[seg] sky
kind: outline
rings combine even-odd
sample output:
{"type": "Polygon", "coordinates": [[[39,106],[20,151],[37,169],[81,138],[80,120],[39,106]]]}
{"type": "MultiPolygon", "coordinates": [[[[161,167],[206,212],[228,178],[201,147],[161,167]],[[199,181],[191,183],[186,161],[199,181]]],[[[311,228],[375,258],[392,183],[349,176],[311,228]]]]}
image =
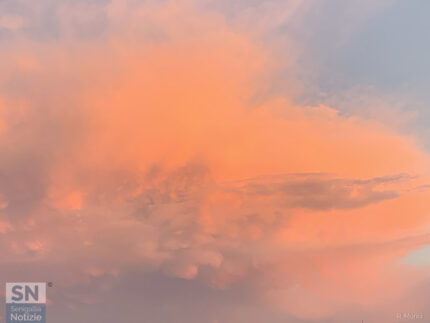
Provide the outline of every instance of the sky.
{"type": "MultiPolygon", "coordinates": [[[[0,9],[0,283],[21,281],[54,283],[48,290],[47,322],[162,323],[307,323],[400,322],[398,315],[411,314],[428,321],[430,284],[430,97],[427,90],[430,84],[429,1],[372,0],[145,0],[1,0],[0,9]]],[[[0,287],[0,300],[5,301],[4,289],[0,287]]],[[[0,307],[0,320],[4,320],[4,307],[0,307]]]]}

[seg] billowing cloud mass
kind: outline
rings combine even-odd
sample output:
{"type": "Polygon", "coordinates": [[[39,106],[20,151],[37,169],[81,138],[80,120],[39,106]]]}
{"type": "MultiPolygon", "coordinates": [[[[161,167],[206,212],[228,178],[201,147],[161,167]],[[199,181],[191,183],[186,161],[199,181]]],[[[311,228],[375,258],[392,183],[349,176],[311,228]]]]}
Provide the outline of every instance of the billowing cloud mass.
{"type": "MultiPolygon", "coordinates": [[[[429,157],[413,136],[401,133],[380,121],[339,113],[335,106],[298,106],[289,94],[301,87],[299,81],[284,92],[272,91],[280,69],[290,69],[295,60],[243,28],[229,22],[221,14],[187,3],[150,3],[144,5],[115,1],[104,6],[64,2],[56,12],[59,23],[57,40],[42,40],[23,34],[8,37],[0,55],[0,276],[6,280],[54,280],[56,288],[50,301],[54,311],[79,308],[80,304],[103,304],[110,293],[119,292],[119,302],[128,302],[121,290],[137,272],[146,273],[142,279],[180,279],[179,289],[198,283],[227,296],[233,290],[248,294],[237,305],[244,313],[234,311],[235,299],[219,317],[203,317],[201,313],[182,313],[184,322],[250,322],[252,303],[286,322],[339,322],[366,317],[388,323],[398,311],[423,312],[427,303],[420,301],[415,287],[429,278],[425,270],[402,263],[401,258],[430,243],[429,157]]],[[[0,18],[0,27],[12,32],[23,25],[20,19],[0,18]]],[[[152,293],[166,288],[154,283],[152,293]]],[[[180,293],[169,303],[182,302],[180,293]]],[[[153,315],[149,322],[165,322],[153,315]]],[[[82,323],[102,320],[81,318],[82,323]]],[[[123,322],[141,322],[130,317],[123,322]]]]}

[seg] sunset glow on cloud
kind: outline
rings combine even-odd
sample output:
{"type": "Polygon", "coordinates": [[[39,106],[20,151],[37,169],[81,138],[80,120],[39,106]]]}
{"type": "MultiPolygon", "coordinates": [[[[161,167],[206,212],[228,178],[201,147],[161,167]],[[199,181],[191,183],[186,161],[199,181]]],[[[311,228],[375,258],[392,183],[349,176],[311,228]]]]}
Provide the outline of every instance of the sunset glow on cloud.
{"type": "MultiPolygon", "coordinates": [[[[308,81],[300,80],[302,49],[294,38],[276,35],[275,29],[291,20],[291,30],[305,24],[296,18],[317,4],[311,1],[265,1],[246,9],[246,1],[240,1],[229,12],[227,3],[206,1],[117,1],[99,3],[52,1],[39,5],[18,1],[11,14],[0,13],[0,169],[0,274],[3,281],[53,281],[56,287],[49,291],[48,317],[63,322],[244,322],[395,322],[397,313],[424,313],[428,318],[430,272],[427,264],[415,265],[407,257],[430,244],[430,156],[421,133],[400,127],[408,113],[394,107],[385,121],[382,112],[387,106],[375,107],[374,114],[354,113],[368,108],[369,99],[356,94],[349,97],[352,110],[346,111],[325,101],[307,103],[298,99],[310,88],[308,81]],[[42,15],[56,15],[41,28],[42,15]],[[263,17],[250,24],[260,10],[263,17]]],[[[389,3],[376,7],[363,5],[347,33],[360,26],[361,16],[389,7],[389,3]]]]}

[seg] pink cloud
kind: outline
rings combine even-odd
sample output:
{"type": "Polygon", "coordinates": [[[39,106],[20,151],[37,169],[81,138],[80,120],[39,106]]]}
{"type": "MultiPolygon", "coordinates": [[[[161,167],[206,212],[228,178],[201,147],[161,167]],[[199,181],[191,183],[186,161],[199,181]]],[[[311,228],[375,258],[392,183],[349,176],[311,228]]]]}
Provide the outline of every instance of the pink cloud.
{"type": "MultiPolygon", "coordinates": [[[[123,8],[109,7],[113,29],[95,42],[69,40],[56,44],[16,43],[0,56],[0,86],[5,89],[0,110],[0,170],[0,222],[2,263],[14,264],[25,258],[28,263],[46,263],[55,268],[67,267],[67,273],[53,273],[65,287],[106,277],[117,277],[120,272],[132,266],[190,280],[202,280],[214,288],[226,289],[235,284],[251,288],[257,299],[300,318],[320,319],[360,307],[372,309],[400,300],[424,274],[395,263],[407,253],[428,243],[429,191],[423,188],[428,182],[429,156],[422,151],[414,138],[403,135],[376,120],[341,116],[332,106],[295,106],[288,96],[266,95],[262,101],[254,98],[267,90],[267,83],[277,67],[276,54],[242,31],[237,31],[218,16],[171,4],[139,9],[134,14],[123,8]],[[114,24],[124,14],[131,22],[123,29],[114,24]]],[[[92,304],[98,299],[88,295],[82,302],[92,304]]]]}

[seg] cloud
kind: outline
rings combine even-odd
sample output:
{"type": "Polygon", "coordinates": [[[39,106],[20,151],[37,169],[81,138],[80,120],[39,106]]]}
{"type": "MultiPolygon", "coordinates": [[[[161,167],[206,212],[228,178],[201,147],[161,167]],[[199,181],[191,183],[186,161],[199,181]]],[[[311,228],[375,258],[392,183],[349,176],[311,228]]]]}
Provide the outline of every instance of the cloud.
{"type": "Polygon", "coordinates": [[[262,195],[269,196],[277,196],[278,203],[293,207],[301,207],[315,210],[337,208],[343,209],[363,207],[369,204],[376,203],[388,199],[392,199],[398,197],[398,193],[394,191],[374,189],[378,186],[382,186],[393,181],[397,181],[403,178],[398,176],[375,178],[368,180],[353,180],[332,178],[326,174],[297,174],[295,175],[265,177],[248,180],[242,187],[243,192],[251,197],[262,195]]]}
{"type": "MultiPolygon", "coordinates": [[[[0,137],[0,245],[4,267],[37,266],[39,271],[14,273],[15,278],[56,280],[69,294],[62,298],[69,305],[97,303],[110,290],[119,288],[120,278],[132,268],[168,279],[180,278],[219,290],[235,288],[248,291],[254,301],[278,312],[303,319],[321,319],[361,308],[379,309],[387,292],[392,303],[403,297],[416,282],[426,277],[395,264],[410,251],[428,244],[427,229],[429,218],[428,155],[420,149],[413,137],[405,136],[376,120],[340,115],[335,108],[324,106],[296,106],[289,96],[267,95],[267,88],[278,68],[278,54],[246,33],[231,26],[218,14],[171,2],[149,4],[130,9],[115,2],[106,8],[110,26],[96,38],[78,37],[74,33],[77,14],[66,6],[60,13],[67,31],[57,44],[26,39],[10,43],[0,57],[0,118],[4,125],[0,137]],[[89,291],[98,286],[93,296],[89,291]]],[[[84,17],[88,21],[102,13],[97,12],[84,17]]]]}
{"type": "Polygon", "coordinates": [[[0,28],[3,28],[8,30],[12,30],[12,31],[21,29],[24,25],[24,21],[23,17],[16,15],[1,15],[0,18],[0,28]]]}

